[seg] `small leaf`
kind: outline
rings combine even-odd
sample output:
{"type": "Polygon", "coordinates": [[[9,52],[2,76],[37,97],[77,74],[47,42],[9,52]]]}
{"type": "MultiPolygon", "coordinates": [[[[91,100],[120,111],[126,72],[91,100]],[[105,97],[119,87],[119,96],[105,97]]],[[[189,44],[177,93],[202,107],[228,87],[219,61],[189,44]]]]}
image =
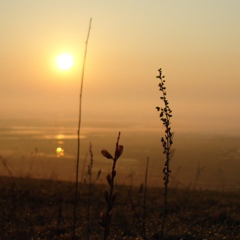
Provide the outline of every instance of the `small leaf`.
{"type": "Polygon", "coordinates": [[[112,179],[109,173],[106,178],[109,185],[112,186],[112,179]]]}
{"type": "Polygon", "coordinates": [[[122,145],[118,145],[116,151],[115,155],[116,159],[117,160],[121,155],[123,151],[123,146],[122,145]]]}
{"type": "Polygon", "coordinates": [[[102,155],[108,159],[113,159],[112,155],[106,150],[103,150],[101,151],[102,155]]]}
{"type": "Polygon", "coordinates": [[[161,108],[160,107],[156,107],[157,111],[160,111],[161,108]]]}

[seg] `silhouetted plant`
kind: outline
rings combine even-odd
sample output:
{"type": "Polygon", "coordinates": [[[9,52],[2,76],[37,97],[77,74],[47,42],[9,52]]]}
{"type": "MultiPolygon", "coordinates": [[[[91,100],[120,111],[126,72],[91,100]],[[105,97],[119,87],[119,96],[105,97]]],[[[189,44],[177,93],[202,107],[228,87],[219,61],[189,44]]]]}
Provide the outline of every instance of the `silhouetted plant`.
{"type": "Polygon", "coordinates": [[[91,204],[92,188],[92,174],[93,162],[93,158],[92,145],[91,142],[89,146],[90,158],[90,162],[88,166],[88,170],[89,184],[88,195],[87,212],[87,239],[89,239],[90,229],[90,212],[91,204]]]}
{"type": "Polygon", "coordinates": [[[14,177],[12,173],[12,172],[8,166],[7,161],[7,160],[0,155],[0,160],[2,164],[7,171],[9,175],[13,181],[14,183],[14,177]]]}
{"type": "Polygon", "coordinates": [[[172,138],[173,140],[173,134],[171,130],[171,125],[172,111],[169,106],[169,103],[166,96],[167,94],[165,84],[165,76],[162,76],[162,72],[161,68],[157,71],[159,71],[159,75],[155,77],[160,80],[158,87],[159,85],[159,90],[162,94],[163,95],[159,98],[163,101],[163,107],[156,106],[156,110],[160,112],[159,116],[163,124],[165,129],[165,133],[161,140],[162,145],[163,149],[163,153],[165,156],[165,161],[163,170],[164,178],[163,177],[164,183],[164,205],[162,222],[161,227],[161,232],[160,234],[162,238],[164,234],[164,229],[166,217],[167,217],[168,209],[168,187],[171,170],[170,169],[170,165],[171,147],[173,143],[172,138]]]}
{"type": "Polygon", "coordinates": [[[72,239],[75,239],[76,237],[76,216],[77,212],[78,194],[79,173],[80,155],[80,142],[81,125],[82,107],[82,99],[83,87],[85,68],[86,58],[87,54],[88,42],[90,34],[92,18],[91,18],[89,22],[88,34],[87,35],[85,46],[85,51],[83,61],[82,70],[81,83],[80,87],[79,104],[79,114],[78,121],[77,140],[77,150],[76,169],[75,189],[74,203],[73,208],[73,232],[72,239]]]}
{"type": "MultiPolygon", "coordinates": [[[[12,181],[12,185],[11,189],[13,193],[14,192],[16,185],[16,183],[14,175],[13,175],[11,170],[8,165],[7,160],[8,159],[3,158],[0,154],[0,161],[4,167],[7,171],[12,181]]],[[[15,202],[13,200],[13,206],[15,206],[15,202]]],[[[11,196],[15,196],[14,194],[11,196]]]]}
{"type": "Polygon", "coordinates": [[[87,182],[86,177],[85,170],[86,172],[86,164],[88,160],[89,152],[89,150],[85,155],[84,159],[83,160],[82,172],[81,177],[80,183],[84,183],[82,182],[86,183],[87,182]]]}
{"type": "Polygon", "coordinates": [[[96,181],[98,181],[100,178],[101,174],[101,170],[100,168],[97,174],[97,176],[95,180],[96,181]]]}
{"type": "Polygon", "coordinates": [[[199,163],[198,161],[198,164],[197,169],[193,184],[193,190],[197,190],[196,189],[200,176],[205,168],[205,166],[201,167],[199,163]]]}
{"type": "Polygon", "coordinates": [[[119,145],[120,135],[121,133],[119,132],[116,144],[114,157],[106,150],[102,150],[101,152],[103,156],[107,158],[112,160],[112,169],[111,173],[108,174],[106,178],[109,186],[109,191],[105,190],[104,194],[107,205],[107,208],[106,212],[102,212],[101,214],[102,222],[102,226],[104,230],[104,234],[103,239],[105,240],[108,238],[111,220],[112,218],[112,210],[114,203],[116,199],[117,193],[114,188],[115,188],[114,182],[116,175],[116,164],[118,159],[121,155],[123,151],[123,146],[119,145]]]}
{"type": "Polygon", "coordinates": [[[147,239],[146,232],[146,215],[147,211],[146,211],[147,195],[147,184],[148,172],[149,158],[147,157],[146,169],[145,174],[144,194],[143,207],[143,227],[142,225],[143,229],[143,239],[145,240],[147,239]]]}

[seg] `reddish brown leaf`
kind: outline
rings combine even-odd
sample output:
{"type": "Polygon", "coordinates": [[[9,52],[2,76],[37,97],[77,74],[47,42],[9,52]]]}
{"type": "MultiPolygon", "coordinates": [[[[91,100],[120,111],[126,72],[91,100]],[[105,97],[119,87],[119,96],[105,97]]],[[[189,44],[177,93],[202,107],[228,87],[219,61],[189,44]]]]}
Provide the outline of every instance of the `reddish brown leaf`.
{"type": "Polygon", "coordinates": [[[109,159],[113,159],[112,155],[106,150],[102,150],[101,152],[103,156],[109,159]]]}
{"type": "Polygon", "coordinates": [[[120,157],[123,151],[123,146],[122,145],[118,145],[118,148],[117,146],[115,157],[116,155],[116,160],[120,157]]]}

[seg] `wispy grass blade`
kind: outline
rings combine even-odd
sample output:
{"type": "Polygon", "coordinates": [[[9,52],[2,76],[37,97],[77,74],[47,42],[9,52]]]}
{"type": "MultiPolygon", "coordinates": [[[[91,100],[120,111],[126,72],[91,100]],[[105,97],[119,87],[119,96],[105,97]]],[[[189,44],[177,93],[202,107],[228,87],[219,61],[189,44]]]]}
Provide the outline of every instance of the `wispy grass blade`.
{"type": "Polygon", "coordinates": [[[77,151],[76,170],[75,189],[74,209],[73,212],[73,239],[75,239],[76,235],[76,214],[77,210],[78,194],[79,167],[80,159],[80,142],[81,124],[82,108],[82,104],[83,86],[85,70],[85,67],[87,54],[88,44],[91,29],[92,17],[89,22],[89,25],[88,32],[85,44],[85,50],[82,69],[81,83],[80,87],[79,106],[79,118],[78,122],[77,141],[77,151]]]}

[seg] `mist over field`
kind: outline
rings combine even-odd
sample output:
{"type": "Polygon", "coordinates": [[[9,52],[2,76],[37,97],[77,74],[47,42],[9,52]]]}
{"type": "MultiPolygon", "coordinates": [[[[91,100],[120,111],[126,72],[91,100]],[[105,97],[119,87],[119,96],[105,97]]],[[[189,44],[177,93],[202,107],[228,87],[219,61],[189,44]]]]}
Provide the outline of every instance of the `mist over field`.
{"type": "MultiPolygon", "coordinates": [[[[25,177],[55,179],[71,181],[75,180],[75,174],[77,147],[76,120],[25,120],[21,119],[17,121],[13,120],[4,121],[0,129],[0,153],[11,173],[15,177],[25,177]]],[[[159,128],[147,126],[146,127],[128,124],[122,124],[122,130],[112,123],[95,123],[96,127],[90,124],[83,126],[81,133],[81,138],[80,181],[84,181],[87,175],[87,167],[90,161],[89,152],[89,145],[91,142],[94,157],[93,172],[93,178],[96,178],[98,172],[101,168],[101,176],[97,183],[105,183],[105,178],[111,167],[111,161],[103,157],[100,153],[102,149],[106,149],[110,152],[114,151],[118,131],[121,131],[121,137],[120,142],[124,147],[124,153],[117,163],[118,168],[116,181],[120,184],[129,184],[139,185],[144,181],[144,177],[147,157],[149,157],[149,185],[158,186],[162,187],[162,170],[164,162],[163,150],[160,139],[163,134],[163,129],[159,123],[159,128]]],[[[234,191],[239,190],[240,184],[240,177],[239,173],[240,165],[240,136],[214,133],[209,134],[205,133],[197,133],[180,131],[176,131],[174,136],[173,155],[170,165],[172,172],[170,179],[170,187],[200,189],[211,189],[223,191],[229,190],[234,191]]],[[[9,172],[1,160],[0,165],[0,175],[9,176],[9,172]]]]}
{"type": "Polygon", "coordinates": [[[1,1],[0,44],[0,238],[14,240],[32,239],[131,240],[194,240],[239,239],[240,220],[239,209],[240,177],[240,86],[239,55],[240,24],[239,17],[240,1],[235,0],[169,1],[76,1],[12,1],[1,1]]]}

